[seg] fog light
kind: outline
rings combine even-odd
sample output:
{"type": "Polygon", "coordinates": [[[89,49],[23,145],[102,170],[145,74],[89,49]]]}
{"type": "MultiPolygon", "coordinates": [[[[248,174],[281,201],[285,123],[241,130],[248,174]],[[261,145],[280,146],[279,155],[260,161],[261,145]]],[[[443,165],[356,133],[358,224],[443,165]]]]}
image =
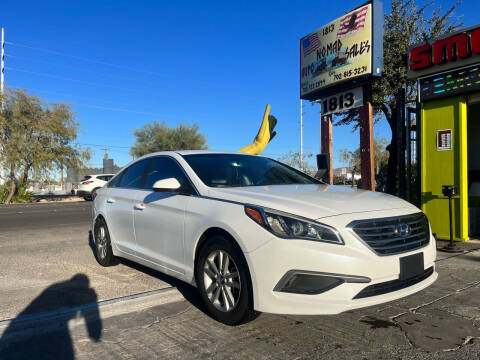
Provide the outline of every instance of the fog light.
{"type": "Polygon", "coordinates": [[[284,292],[304,294],[319,294],[325,292],[334,288],[340,285],[345,282],[343,279],[334,277],[317,275],[296,273],[292,275],[281,284],[279,283],[274,290],[284,292]]]}

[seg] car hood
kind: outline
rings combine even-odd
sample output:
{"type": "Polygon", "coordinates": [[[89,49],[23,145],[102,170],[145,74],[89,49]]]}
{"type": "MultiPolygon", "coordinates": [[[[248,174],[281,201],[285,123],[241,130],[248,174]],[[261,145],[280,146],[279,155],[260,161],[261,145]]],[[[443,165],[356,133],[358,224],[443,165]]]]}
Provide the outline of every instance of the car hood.
{"type": "Polygon", "coordinates": [[[383,193],[355,189],[345,186],[321,185],[274,185],[272,186],[260,186],[229,188],[214,188],[209,190],[209,196],[216,198],[259,206],[278,210],[312,219],[316,219],[343,214],[404,208],[408,208],[419,211],[415,206],[399,198],[383,193]]]}

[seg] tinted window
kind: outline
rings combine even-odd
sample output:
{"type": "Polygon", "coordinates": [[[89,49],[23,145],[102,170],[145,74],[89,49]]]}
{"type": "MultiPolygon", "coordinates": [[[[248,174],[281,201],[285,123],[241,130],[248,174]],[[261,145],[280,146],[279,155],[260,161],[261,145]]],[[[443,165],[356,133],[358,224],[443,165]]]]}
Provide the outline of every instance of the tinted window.
{"type": "Polygon", "coordinates": [[[109,182],[107,186],[110,187],[118,187],[123,173],[124,172],[120,173],[113,179],[113,180],[109,182]]]}
{"type": "Polygon", "coordinates": [[[274,160],[262,157],[256,156],[236,154],[193,154],[191,155],[185,155],[184,158],[200,178],[207,186],[214,187],[232,187],[293,184],[317,184],[321,182],[301,172],[274,160]]]}
{"type": "Polygon", "coordinates": [[[183,188],[190,188],[190,184],[183,171],[180,167],[176,161],[171,158],[167,157],[155,157],[152,162],[147,172],[145,185],[145,189],[152,189],[154,183],[159,180],[170,178],[175,178],[179,181],[183,188]]]}
{"type": "Polygon", "coordinates": [[[105,181],[105,176],[97,176],[97,179],[104,181],[105,181]]]}
{"type": "Polygon", "coordinates": [[[113,176],[114,175],[109,175],[104,177],[105,179],[105,181],[109,181],[113,176]]]}
{"type": "Polygon", "coordinates": [[[80,181],[85,181],[91,178],[93,176],[88,175],[84,176],[84,178],[80,181]]]}
{"type": "Polygon", "coordinates": [[[129,167],[125,170],[122,177],[120,181],[119,187],[126,188],[142,188],[142,182],[144,173],[151,159],[146,159],[135,163],[129,167]]]}

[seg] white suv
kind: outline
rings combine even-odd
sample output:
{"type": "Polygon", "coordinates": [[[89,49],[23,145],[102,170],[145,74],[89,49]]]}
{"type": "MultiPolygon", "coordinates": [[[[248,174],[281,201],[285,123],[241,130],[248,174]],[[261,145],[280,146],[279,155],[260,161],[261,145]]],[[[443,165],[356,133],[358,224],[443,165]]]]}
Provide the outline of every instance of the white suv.
{"type": "Polygon", "coordinates": [[[98,174],[96,175],[87,175],[80,181],[78,189],[75,190],[75,195],[82,197],[87,201],[92,200],[92,196],[93,192],[105,185],[115,174],[98,174]]]}
{"type": "Polygon", "coordinates": [[[104,266],[112,265],[115,256],[123,257],[160,271],[197,286],[208,311],[215,319],[228,324],[237,324],[249,318],[255,311],[288,314],[333,314],[395,300],[421,290],[432,284],[438,276],[435,270],[436,245],[427,218],[418,208],[403,200],[387,194],[325,184],[277,161],[268,158],[237,153],[219,153],[204,151],[179,151],[150,154],[130,163],[105,186],[97,191],[93,208],[93,229],[97,261],[104,266]]]}

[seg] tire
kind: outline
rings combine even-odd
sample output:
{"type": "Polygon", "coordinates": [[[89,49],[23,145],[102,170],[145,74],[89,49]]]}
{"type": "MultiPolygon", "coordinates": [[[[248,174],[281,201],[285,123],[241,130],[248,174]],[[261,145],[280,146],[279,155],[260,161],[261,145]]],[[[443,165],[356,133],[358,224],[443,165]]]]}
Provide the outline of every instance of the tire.
{"type": "Polygon", "coordinates": [[[92,201],[92,197],[90,196],[85,196],[83,197],[85,201],[92,201]]]}
{"type": "Polygon", "coordinates": [[[116,258],[113,254],[108,228],[106,223],[104,219],[100,217],[96,220],[94,228],[95,257],[98,263],[103,266],[106,267],[116,264],[116,258]]]}
{"type": "Polygon", "coordinates": [[[195,273],[196,283],[203,301],[209,314],[216,320],[228,325],[236,325],[250,321],[257,315],[253,310],[253,296],[250,276],[247,264],[242,252],[232,240],[222,235],[217,235],[209,239],[206,244],[202,247],[196,260],[195,273]]]}

